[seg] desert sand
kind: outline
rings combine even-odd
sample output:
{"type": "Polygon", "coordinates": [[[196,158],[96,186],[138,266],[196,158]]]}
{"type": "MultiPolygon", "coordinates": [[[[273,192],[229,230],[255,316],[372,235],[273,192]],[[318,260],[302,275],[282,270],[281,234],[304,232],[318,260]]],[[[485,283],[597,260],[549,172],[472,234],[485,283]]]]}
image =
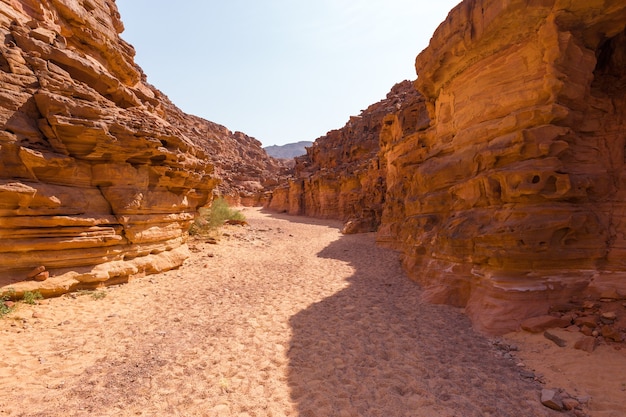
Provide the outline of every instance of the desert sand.
{"type": "MultiPolygon", "coordinates": [[[[626,397],[603,400],[603,391],[577,385],[576,375],[562,382],[560,373],[541,372],[553,359],[547,347],[522,335],[515,341],[494,340],[474,332],[460,309],[420,302],[420,287],[407,279],[400,266],[397,253],[376,246],[374,234],[342,235],[336,222],[273,214],[257,209],[243,209],[250,225],[225,227],[216,245],[205,239],[191,241],[192,257],[179,269],[162,274],[137,278],[126,284],[45,300],[37,305],[22,305],[0,321],[2,352],[0,359],[0,416],[378,416],[463,417],[550,416],[563,415],[540,404],[540,390],[549,385],[592,396],[587,413],[604,417],[625,415],[626,397]],[[530,368],[544,379],[545,384],[521,375],[530,368]],[[522,350],[509,352],[510,343],[517,343],[522,350]]],[[[590,354],[567,350],[585,356],[574,360],[573,372],[590,357],[605,357],[602,349],[590,354]]],[[[625,352],[612,349],[612,368],[624,367],[625,352]]],[[[618,382],[608,396],[626,395],[618,382]]],[[[591,385],[603,387],[607,382],[594,380],[591,385]]]]}

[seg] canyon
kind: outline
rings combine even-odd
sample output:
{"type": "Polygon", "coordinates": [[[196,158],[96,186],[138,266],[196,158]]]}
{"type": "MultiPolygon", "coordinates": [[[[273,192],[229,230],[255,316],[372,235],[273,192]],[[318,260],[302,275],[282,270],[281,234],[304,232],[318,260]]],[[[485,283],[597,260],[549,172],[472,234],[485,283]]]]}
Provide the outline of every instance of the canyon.
{"type": "Polygon", "coordinates": [[[47,296],[121,282],[180,266],[188,255],[188,229],[198,210],[219,193],[235,204],[264,206],[270,210],[344,221],[343,233],[375,232],[379,244],[398,251],[408,275],[422,286],[425,300],[462,307],[477,329],[498,335],[516,329],[525,318],[544,315],[553,306],[591,299],[626,300],[626,134],[626,5],[620,0],[508,0],[465,0],[452,10],[415,61],[417,80],[397,83],[385,98],[352,117],[343,128],[328,132],[294,160],[292,168],[268,156],[257,139],[183,112],[150,83],[134,61],[134,49],[119,36],[124,27],[113,0],[10,0],[0,3],[0,29],[4,37],[0,50],[0,239],[0,288],[21,293],[36,290],[47,296]]]}
{"type": "Polygon", "coordinates": [[[466,0],[455,7],[435,32],[428,47],[416,59],[415,93],[405,87],[407,98],[392,109],[387,106],[392,95],[378,104],[386,109],[376,116],[375,106],[353,119],[342,129],[319,139],[297,163],[295,173],[288,185],[276,190],[268,206],[279,211],[346,220],[345,232],[376,231],[379,244],[400,250],[406,271],[423,286],[426,300],[463,307],[477,329],[498,335],[516,329],[524,318],[546,314],[552,305],[581,301],[586,297],[626,298],[625,252],[625,172],[626,5],[620,1],[518,1],[466,0]],[[355,123],[362,130],[354,134],[355,123]]]}
{"type": "Polygon", "coordinates": [[[0,124],[0,287],[18,297],[26,291],[39,291],[45,296],[122,282],[140,275],[164,271],[180,266],[189,254],[186,243],[189,228],[198,208],[209,203],[215,194],[220,194],[237,203],[258,203],[259,189],[277,183],[283,165],[263,152],[260,142],[240,132],[232,132],[222,126],[182,112],[165,96],[147,82],[147,77],[133,61],[135,50],[119,36],[124,28],[113,0],[12,0],[0,2],[0,30],[4,38],[0,48],[0,124]]]}

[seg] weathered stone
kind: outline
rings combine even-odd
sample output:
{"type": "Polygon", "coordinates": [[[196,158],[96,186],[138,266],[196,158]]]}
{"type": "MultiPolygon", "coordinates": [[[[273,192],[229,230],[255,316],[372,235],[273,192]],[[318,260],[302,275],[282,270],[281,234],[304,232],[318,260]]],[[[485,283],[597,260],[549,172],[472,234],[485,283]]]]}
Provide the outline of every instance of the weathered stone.
{"type": "Polygon", "coordinates": [[[577,325],[582,327],[586,326],[587,327],[594,328],[598,325],[599,317],[596,315],[590,315],[586,316],[582,316],[575,319],[574,322],[577,325]]]}
{"type": "Polygon", "coordinates": [[[264,186],[277,181],[282,165],[265,154],[258,141],[241,133],[184,113],[151,85],[134,61],[134,49],[119,37],[123,27],[114,0],[95,0],[84,2],[53,0],[41,3],[28,0],[15,0],[0,7],[0,28],[4,41],[0,48],[0,220],[0,293],[14,288],[17,297],[25,291],[37,290],[47,296],[66,292],[76,288],[123,282],[133,277],[178,267],[187,255],[185,245],[197,208],[209,203],[215,190],[227,195],[233,202],[257,203],[264,186]],[[42,264],[46,270],[28,274],[42,264]]]}
{"type": "Polygon", "coordinates": [[[424,98],[430,122],[426,129],[407,133],[405,125],[391,118],[381,137],[382,149],[381,166],[387,167],[385,204],[378,233],[379,243],[403,251],[403,262],[410,275],[422,285],[429,300],[463,306],[477,329],[499,334],[517,328],[524,318],[546,313],[551,305],[567,302],[572,296],[614,287],[623,293],[626,286],[624,256],[626,223],[623,149],[626,107],[626,61],[620,52],[626,44],[626,4],[617,0],[584,3],[575,7],[552,0],[540,2],[522,1],[505,3],[490,0],[461,2],[432,36],[430,45],[416,59],[418,78],[415,85],[424,98]]]}
{"type": "Polygon", "coordinates": [[[578,407],[580,406],[580,404],[576,399],[572,398],[564,398],[563,400],[562,398],[563,409],[566,410],[573,410],[578,407]]]}
{"type": "Polygon", "coordinates": [[[541,394],[541,403],[545,406],[554,410],[560,411],[563,410],[563,403],[558,392],[559,391],[547,389],[542,389],[541,394]]]}
{"type": "Polygon", "coordinates": [[[574,347],[576,349],[582,350],[590,353],[594,351],[596,344],[596,340],[594,337],[590,336],[585,336],[575,342],[574,347]]]}
{"type": "Polygon", "coordinates": [[[563,328],[568,326],[572,323],[565,319],[558,317],[547,315],[542,316],[534,317],[524,320],[521,324],[522,329],[532,333],[539,333],[547,329],[554,328],[563,328]]]}
{"type": "Polygon", "coordinates": [[[44,271],[34,276],[32,279],[36,281],[44,281],[49,278],[49,271],[44,271]]]}
{"type": "Polygon", "coordinates": [[[610,340],[616,342],[622,342],[622,334],[616,329],[613,326],[609,325],[603,325],[600,330],[601,330],[601,334],[605,339],[610,340]]]}
{"type": "Polygon", "coordinates": [[[601,318],[604,319],[606,319],[612,321],[616,320],[617,316],[615,312],[611,311],[612,312],[604,312],[601,314],[601,318]]]}
{"type": "Polygon", "coordinates": [[[621,298],[620,294],[619,294],[615,288],[611,288],[604,291],[600,294],[600,299],[603,301],[608,302],[617,300],[621,298]]]}
{"type": "Polygon", "coordinates": [[[271,199],[266,206],[273,210],[316,217],[337,219],[346,222],[342,232],[348,234],[376,231],[381,220],[385,194],[385,178],[387,173],[378,155],[381,149],[379,138],[390,116],[403,121],[415,131],[417,125],[425,123],[420,118],[427,117],[423,100],[410,81],[404,81],[394,86],[385,99],[370,106],[359,115],[351,117],[343,128],[331,131],[316,140],[312,146],[308,148],[305,156],[295,158],[294,178],[272,191],[271,199]]]}
{"type": "Polygon", "coordinates": [[[582,326],[581,327],[580,332],[586,336],[592,336],[595,328],[595,326],[592,327],[584,325],[582,326]]]}
{"type": "Polygon", "coordinates": [[[36,276],[45,271],[45,266],[39,266],[35,268],[25,276],[29,279],[34,279],[36,276]]]}
{"type": "Polygon", "coordinates": [[[567,341],[559,336],[553,332],[546,330],[544,333],[544,337],[550,340],[560,347],[563,347],[567,346],[567,341]]]}

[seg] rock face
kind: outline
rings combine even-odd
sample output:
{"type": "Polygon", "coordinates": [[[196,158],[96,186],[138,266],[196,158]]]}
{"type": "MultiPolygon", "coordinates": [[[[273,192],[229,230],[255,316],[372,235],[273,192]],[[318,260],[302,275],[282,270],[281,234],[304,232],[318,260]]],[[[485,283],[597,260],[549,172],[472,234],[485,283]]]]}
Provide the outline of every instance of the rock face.
{"type": "Polygon", "coordinates": [[[114,0],[10,0],[0,3],[0,30],[4,38],[0,48],[0,240],[0,287],[23,291],[36,289],[47,295],[126,280],[136,275],[161,271],[180,265],[187,255],[186,241],[188,228],[198,207],[208,202],[219,181],[211,161],[223,172],[245,159],[237,174],[246,180],[259,173],[273,170],[277,165],[262,167],[263,162],[252,162],[262,151],[258,142],[239,133],[232,134],[223,127],[184,114],[156,89],[148,84],[133,60],[135,50],[118,36],[123,28],[114,0]]]}
{"type": "Polygon", "coordinates": [[[325,136],[319,138],[308,148],[306,156],[295,158],[294,176],[285,184],[275,189],[268,204],[269,209],[323,218],[332,218],[346,221],[344,232],[349,233],[375,231],[380,223],[385,195],[385,179],[386,171],[379,158],[379,137],[386,115],[398,113],[397,117],[410,119],[413,125],[419,124],[414,115],[426,115],[425,111],[418,111],[419,107],[424,107],[423,101],[419,101],[419,95],[408,80],[395,85],[384,100],[370,106],[358,116],[351,117],[347,124],[341,129],[331,131],[325,136]]]}
{"type": "Polygon", "coordinates": [[[270,156],[263,150],[261,142],[241,132],[232,132],[223,126],[192,115],[186,114],[168,101],[163,104],[166,108],[164,118],[178,129],[197,146],[204,150],[207,155],[207,159],[214,167],[213,175],[221,180],[217,186],[218,192],[233,204],[250,206],[263,204],[266,190],[275,186],[286,179],[289,170],[283,162],[270,156]]]}
{"type": "Polygon", "coordinates": [[[565,301],[575,294],[597,294],[610,289],[626,295],[626,164],[626,3],[620,0],[594,1],[467,0],[452,10],[445,22],[436,30],[429,47],[416,58],[417,80],[415,84],[424,97],[431,124],[417,130],[394,117],[388,118],[381,136],[387,188],[378,241],[403,252],[403,262],[412,277],[423,285],[428,299],[465,307],[477,328],[498,334],[517,328],[521,319],[546,313],[550,304],[565,301]]]}

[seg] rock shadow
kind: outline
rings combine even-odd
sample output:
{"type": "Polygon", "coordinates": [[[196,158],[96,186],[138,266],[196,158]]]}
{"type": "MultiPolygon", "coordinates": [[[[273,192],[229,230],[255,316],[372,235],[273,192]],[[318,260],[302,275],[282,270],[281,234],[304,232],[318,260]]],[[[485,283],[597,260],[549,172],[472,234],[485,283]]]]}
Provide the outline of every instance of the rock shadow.
{"type": "Polygon", "coordinates": [[[427,304],[420,301],[420,288],[403,273],[396,252],[375,246],[374,233],[344,236],[321,251],[317,256],[350,262],[355,272],[349,279],[350,286],[294,315],[289,321],[293,332],[288,354],[289,364],[288,380],[292,400],[296,403],[300,416],[438,416],[478,417],[483,416],[559,416],[539,403],[539,384],[522,378],[514,360],[509,358],[488,339],[474,332],[467,317],[453,307],[427,304]]]}

